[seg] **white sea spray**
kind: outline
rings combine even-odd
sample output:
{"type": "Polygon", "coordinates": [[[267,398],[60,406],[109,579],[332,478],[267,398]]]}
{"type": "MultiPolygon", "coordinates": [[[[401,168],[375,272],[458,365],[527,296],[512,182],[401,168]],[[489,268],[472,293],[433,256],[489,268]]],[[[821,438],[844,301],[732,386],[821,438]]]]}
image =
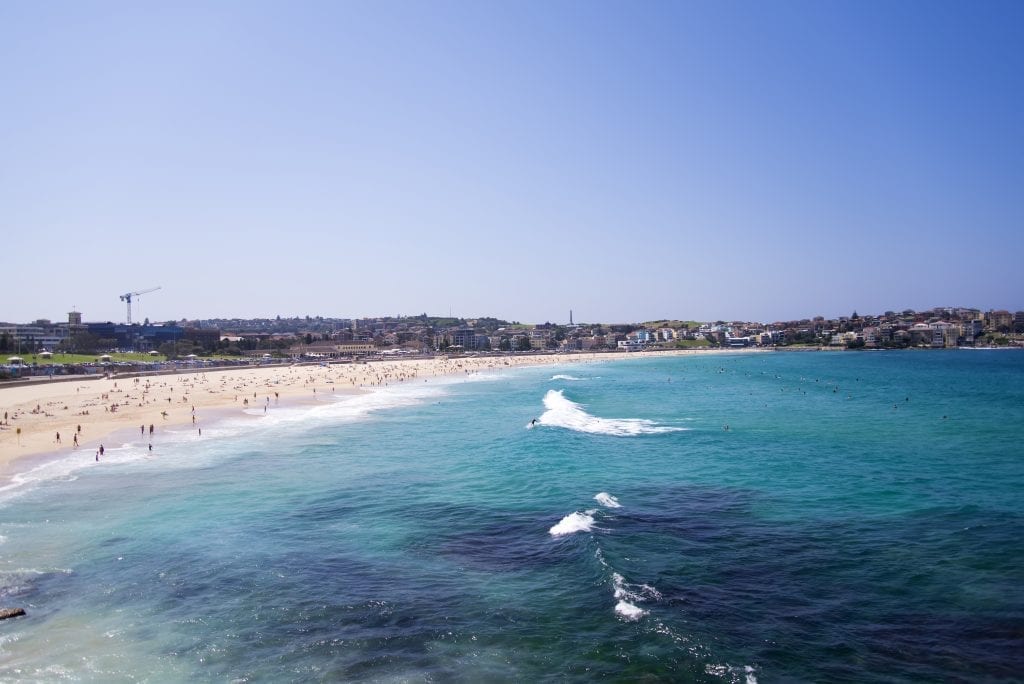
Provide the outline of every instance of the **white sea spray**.
{"type": "Polygon", "coordinates": [[[584,433],[626,437],[642,435],[660,434],[683,431],[687,428],[658,425],[652,420],[636,418],[618,419],[601,418],[591,415],[579,404],[565,397],[562,390],[549,390],[542,401],[547,409],[537,421],[546,426],[559,427],[584,433]]]}

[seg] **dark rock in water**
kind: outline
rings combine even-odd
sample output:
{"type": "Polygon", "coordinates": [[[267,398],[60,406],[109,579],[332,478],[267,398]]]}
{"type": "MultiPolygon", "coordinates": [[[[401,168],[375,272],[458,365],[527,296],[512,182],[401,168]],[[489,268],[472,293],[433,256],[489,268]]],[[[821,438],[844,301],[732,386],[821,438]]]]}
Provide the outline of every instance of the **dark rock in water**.
{"type": "Polygon", "coordinates": [[[26,612],[23,608],[5,608],[0,610],[0,620],[21,616],[25,616],[26,612]]]}

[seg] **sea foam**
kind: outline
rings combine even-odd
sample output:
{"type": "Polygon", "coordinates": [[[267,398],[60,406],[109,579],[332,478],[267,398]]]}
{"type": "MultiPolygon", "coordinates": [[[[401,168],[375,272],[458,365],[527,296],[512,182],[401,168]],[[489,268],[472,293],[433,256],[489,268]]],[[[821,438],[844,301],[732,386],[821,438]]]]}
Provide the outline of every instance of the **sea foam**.
{"type": "Polygon", "coordinates": [[[658,590],[647,584],[634,585],[627,583],[622,575],[617,572],[612,572],[613,597],[617,600],[615,608],[616,614],[627,620],[637,620],[649,612],[636,604],[651,600],[658,601],[663,597],[658,590]]]}
{"type": "MultiPolygon", "coordinates": [[[[47,482],[74,482],[82,470],[101,468],[111,474],[107,469],[129,466],[133,469],[174,470],[206,467],[211,463],[236,456],[240,445],[279,441],[285,428],[290,434],[318,430],[324,426],[370,419],[376,413],[422,404],[449,394],[448,386],[465,381],[461,376],[431,378],[431,383],[414,383],[366,389],[359,393],[326,395],[313,406],[280,406],[272,402],[266,411],[260,406],[238,411],[252,417],[229,417],[204,425],[202,437],[190,426],[160,427],[156,437],[139,437],[116,446],[108,443],[104,455],[95,461],[96,446],[83,447],[62,458],[39,463],[27,470],[13,474],[6,482],[0,482],[0,502],[23,494],[47,482]],[[149,442],[154,445],[154,451],[148,451],[149,442]]],[[[494,377],[474,377],[474,381],[498,379],[494,377]]]]}
{"type": "Polygon", "coordinates": [[[580,405],[565,397],[562,390],[549,390],[542,401],[547,409],[538,420],[544,425],[564,428],[584,433],[626,437],[650,434],[660,434],[685,430],[685,428],[658,425],[653,421],[639,418],[619,419],[600,418],[590,414],[580,405]]]}
{"type": "Polygon", "coordinates": [[[579,381],[583,379],[577,377],[565,374],[557,374],[551,377],[551,381],[561,380],[568,381],[579,381]]]}
{"type": "Polygon", "coordinates": [[[605,492],[600,492],[593,497],[598,503],[607,508],[622,508],[617,498],[605,492]]]}
{"type": "Polygon", "coordinates": [[[583,513],[575,512],[570,514],[561,519],[561,521],[549,529],[549,533],[553,536],[563,536],[579,532],[586,532],[591,530],[596,522],[593,516],[596,510],[589,510],[583,513]]]}

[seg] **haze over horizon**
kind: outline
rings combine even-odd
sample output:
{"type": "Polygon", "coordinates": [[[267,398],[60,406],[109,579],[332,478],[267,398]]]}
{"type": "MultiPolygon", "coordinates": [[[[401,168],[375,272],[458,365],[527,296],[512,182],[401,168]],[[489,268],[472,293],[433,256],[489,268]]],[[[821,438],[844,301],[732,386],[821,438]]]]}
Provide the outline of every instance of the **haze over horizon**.
{"type": "Polygon", "coordinates": [[[357,317],[421,314],[548,321],[620,322],[666,319],[770,321],[949,306],[1023,310],[1024,189],[1024,5],[1017,3],[568,3],[207,3],[163,6],[91,2],[0,5],[0,55],[4,100],[0,115],[0,230],[4,238],[0,321],[63,320],[74,306],[88,320],[124,321],[123,293],[163,286],[133,302],[133,319],[302,316],[357,317]]]}

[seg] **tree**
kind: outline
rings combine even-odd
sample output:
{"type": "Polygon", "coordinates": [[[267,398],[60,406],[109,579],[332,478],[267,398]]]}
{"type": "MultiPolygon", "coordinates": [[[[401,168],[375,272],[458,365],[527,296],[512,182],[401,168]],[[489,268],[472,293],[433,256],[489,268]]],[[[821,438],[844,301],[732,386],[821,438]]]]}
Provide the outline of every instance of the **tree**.
{"type": "Polygon", "coordinates": [[[166,357],[167,359],[172,360],[177,358],[177,352],[175,343],[171,342],[165,342],[158,347],[158,352],[166,357]]]}
{"type": "Polygon", "coordinates": [[[87,354],[94,354],[100,347],[100,339],[94,334],[83,331],[76,333],[71,337],[67,346],[72,351],[87,354]]]}
{"type": "Polygon", "coordinates": [[[507,337],[502,337],[499,342],[499,347],[498,347],[500,351],[512,351],[512,345],[511,340],[507,337]]]}
{"type": "Polygon", "coordinates": [[[530,351],[532,347],[530,340],[528,336],[523,335],[518,338],[516,342],[516,351],[530,351]]]}

